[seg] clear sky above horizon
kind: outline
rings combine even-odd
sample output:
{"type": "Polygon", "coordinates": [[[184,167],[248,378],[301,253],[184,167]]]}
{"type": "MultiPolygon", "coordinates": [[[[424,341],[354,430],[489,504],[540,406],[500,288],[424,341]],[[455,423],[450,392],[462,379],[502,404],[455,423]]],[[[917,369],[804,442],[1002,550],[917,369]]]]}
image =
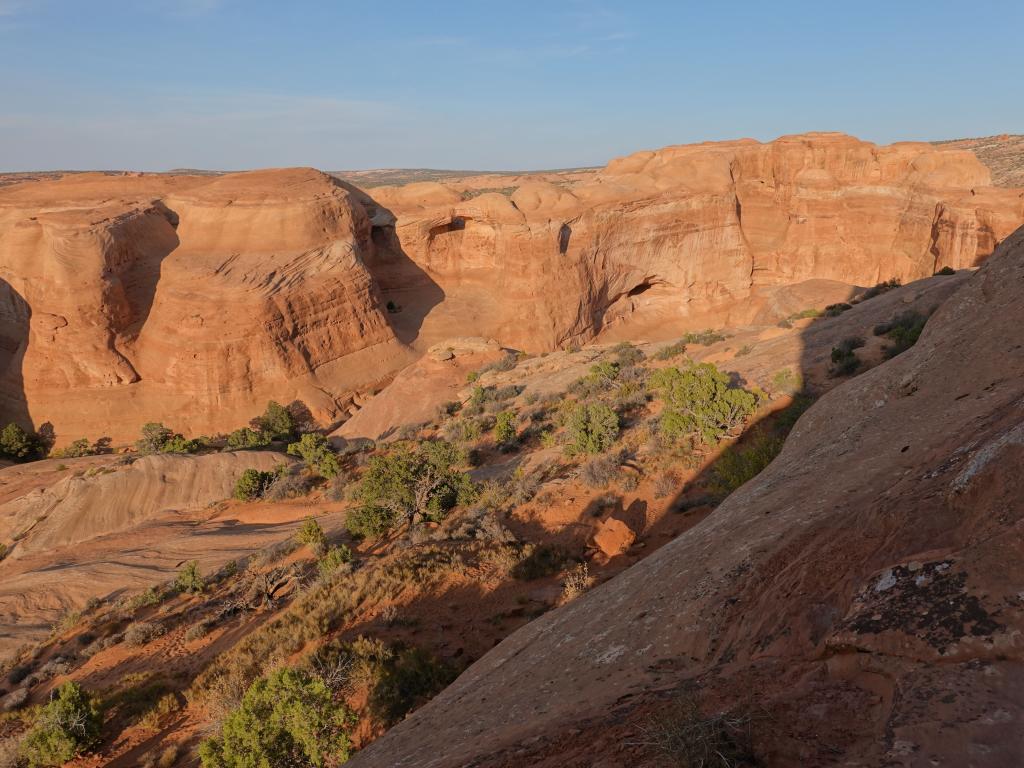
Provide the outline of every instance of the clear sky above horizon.
{"type": "Polygon", "coordinates": [[[398,2],[215,0],[0,0],[0,170],[209,168],[221,170],[306,164],[329,170],[393,167],[480,169],[534,169],[604,164],[614,156],[670,144],[744,137],[760,139],[813,130],[839,130],[882,143],[1024,132],[1020,31],[1024,26],[1024,1],[1012,2],[791,2],[604,2],[597,0],[398,2]]]}

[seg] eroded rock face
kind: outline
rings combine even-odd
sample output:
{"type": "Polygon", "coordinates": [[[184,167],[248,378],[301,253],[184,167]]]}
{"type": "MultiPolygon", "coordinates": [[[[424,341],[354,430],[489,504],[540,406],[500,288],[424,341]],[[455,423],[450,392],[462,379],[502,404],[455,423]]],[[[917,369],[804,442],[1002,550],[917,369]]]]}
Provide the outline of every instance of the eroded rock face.
{"type": "Polygon", "coordinates": [[[993,189],[988,169],[970,152],[912,143],[881,147],[840,134],[808,134],[763,144],[749,140],[673,147],[623,157],[589,178],[559,186],[546,180],[523,182],[507,197],[491,191],[465,201],[438,182],[372,190],[377,220],[384,220],[380,207],[392,213],[400,247],[440,285],[448,300],[424,324],[451,331],[447,306],[470,317],[479,331],[514,346],[538,351],[588,339],[608,326],[636,314],[658,317],[679,327],[749,321],[746,300],[755,288],[820,278],[867,286],[894,277],[907,281],[930,275],[940,267],[974,267],[1024,220],[1024,201],[1019,190],[993,189]]]}
{"type": "Polygon", "coordinates": [[[61,438],[108,435],[117,440],[131,438],[146,421],[161,420],[190,433],[228,430],[245,423],[267,399],[302,399],[327,423],[337,420],[352,389],[373,381],[408,359],[389,327],[364,258],[372,248],[369,220],[344,189],[326,175],[306,168],[209,177],[115,176],[88,174],[6,188],[0,196],[0,314],[5,322],[2,342],[6,408],[13,416],[52,422],[61,438]]]}
{"type": "Polygon", "coordinates": [[[473,334],[493,338],[503,345],[538,352],[604,337],[667,338],[698,328],[765,320],[772,288],[815,279],[866,286],[894,277],[909,281],[943,267],[975,266],[1024,219],[1022,190],[991,187],[990,173],[970,151],[920,144],[881,147],[839,134],[809,134],[763,144],[749,140],[668,148],[618,159],[600,172],[480,178],[471,186],[434,182],[371,189],[372,196],[308,168],[210,176],[81,174],[4,186],[0,197],[0,420],[53,424],[60,442],[105,436],[127,443],[146,421],[159,420],[190,434],[226,431],[245,424],[269,400],[304,400],[321,423],[335,425],[356,411],[366,392],[441,340],[473,334]]]}
{"type": "MultiPolygon", "coordinates": [[[[1024,459],[1024,354],[1021,343],[1024,228],[1006,241],[984,267],[937,309],[915,348],[831,391],[800,419],[779,457],[761,474],[729,497],[712,515],[618,577],[529,624],[496,647],[439,696],[354,758],[353,766],[582,765],[595,754],[595,740],[610,728],[624,741],[641,737],[624,726],[634,708],[657,707],[657,693],[680,689],[714,712],[752,703],[768,715],[758,746],[766,764],[784,766],[845,764],[1014,766],[1022,763],[1024,584],[1024,474],[1019,470],[1024,459]]],[[[633,765],[632,758],[603,754],[603,765],[633,765]]]]}

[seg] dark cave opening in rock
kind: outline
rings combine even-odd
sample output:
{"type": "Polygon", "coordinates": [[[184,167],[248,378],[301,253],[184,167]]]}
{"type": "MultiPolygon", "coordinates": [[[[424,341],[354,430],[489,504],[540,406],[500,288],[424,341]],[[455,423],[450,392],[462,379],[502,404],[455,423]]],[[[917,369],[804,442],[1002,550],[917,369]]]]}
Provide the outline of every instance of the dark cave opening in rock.
{"type": "Polygon", "coordinates": [[[456,216],[447,223],[433,227],[430,231],[430,236],[433,237],[453,232],[462,231],[466,229],[466,217],[456,216]]]}
{"type": "Polygon", "coordinates": [[[559,232],[558,240],[559,253],[564,256],[567,252],[572,232],[570,225],[567,222],[561,225],[559,232]]]}
{"type": "Polygon", "coordinates": [[[628,291],[626,295],[630,297],[637,296],[646,292],[659,285],[661,281],[651,278],[650,278],[638,284],[628,291]]]}

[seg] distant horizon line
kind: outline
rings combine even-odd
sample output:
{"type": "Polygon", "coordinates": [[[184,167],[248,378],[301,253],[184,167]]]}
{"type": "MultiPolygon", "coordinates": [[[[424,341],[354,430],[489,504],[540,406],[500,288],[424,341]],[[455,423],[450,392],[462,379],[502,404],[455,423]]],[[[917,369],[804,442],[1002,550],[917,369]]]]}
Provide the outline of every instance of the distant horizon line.
{"type": "Polygon", "coordinates": [[[40,174],[75,174],[96,173],[114,175],[131,174],[178,175],[220,175],[290,168],[308,167],[330,175],[339,176],[343,174],[404,173],[415,172],[465,176],[480,175],[521,175],[545,173],[564,173],[592,171],[604,168],[615,158],[646,151],[655,151],[672,147],[741,142],[750,142],[766,144],[786,138],[813,135],[835,134],[848,136],[878,146],[887,146],[916,143],[938,145],[969,141],[1002,140],[1016,138],[1024,138],[1024,134],[1004,132],[980,136],[967,136],[943,139],[912,139],[898,140],[883,144],[863,139],[843,131],[825,130],[811,130],[803,132],[782,134],[771,140],[763,141],[749,137],[713,139],[665,145],[661,147],[637,149],[625,155],[616,155],[603,164],[557,167],[553,168],[487,169],[466,169],[423,166],[381,166],[357,169],[330,169],[314,165],[273,165],[231,169],[219,169],[180,167],[163,170],[140,170],[128,168],[63,168],[20,170],[0,170],[0,177],[40,174]]]}

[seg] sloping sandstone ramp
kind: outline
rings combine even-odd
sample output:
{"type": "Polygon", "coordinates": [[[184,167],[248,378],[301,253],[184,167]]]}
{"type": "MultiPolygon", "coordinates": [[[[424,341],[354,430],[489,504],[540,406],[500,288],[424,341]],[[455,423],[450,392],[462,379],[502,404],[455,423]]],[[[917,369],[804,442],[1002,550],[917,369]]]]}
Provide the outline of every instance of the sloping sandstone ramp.
{"type": "Polygon", "coordinates": [[[231,497],[236,482],[247,467],[268,471],[279,464],[295,462],[291,457],[268,451],[244,451],[202,455],[150,455],[123,466],[107,466],[82,474],[75,473],[47,487],[34,490],[0,505],[0,532],[5,540],[17,536],[21,539],[13,550],[13,557],[51,550],[131,528],[166,512],[192,512],[231,497]]]}
{"type": "Polygon", "coordinates": [[[759,747],[768,765],[1018,766],[1024,763],[1024,599],[1024,304],[1024,230],[1017,230],[974,277],[938,309],[914,349],[832,391],[800,420],[781,455],[758,478],[732,495],[714,514],[629,571],[515,633],[465,672],[450,688],[357,756],[352,766],[635,765],[596,752],[591,739],[629,707],[650,704],[654,693],[691,683],[704,706],[727,708],[751,696],[769,719],[759,747]]]}

